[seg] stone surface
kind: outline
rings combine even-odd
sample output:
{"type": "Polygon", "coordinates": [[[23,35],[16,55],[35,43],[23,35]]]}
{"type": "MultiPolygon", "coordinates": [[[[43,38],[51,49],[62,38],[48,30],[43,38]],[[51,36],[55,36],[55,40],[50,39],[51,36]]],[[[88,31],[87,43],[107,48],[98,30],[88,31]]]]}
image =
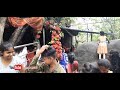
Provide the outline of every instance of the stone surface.
{"type": "MultiPolygon", "coordinates": [[[[80,65],[80,66],[86,62],[93,62],[97,60],[98,60],[97,48],[98,46],[97,42],[86,42],[88,43],[84,43],[81,45],[77,47],[79,48],[76,48],[75,54],[76,54],[78,61],[80,65]]],[[[120,54],[120,39],[116,39],[118,40],[111,40],[109,45],[108,43],[108,52],[110,52],[110,50],[117,50],[120,54]]]]}

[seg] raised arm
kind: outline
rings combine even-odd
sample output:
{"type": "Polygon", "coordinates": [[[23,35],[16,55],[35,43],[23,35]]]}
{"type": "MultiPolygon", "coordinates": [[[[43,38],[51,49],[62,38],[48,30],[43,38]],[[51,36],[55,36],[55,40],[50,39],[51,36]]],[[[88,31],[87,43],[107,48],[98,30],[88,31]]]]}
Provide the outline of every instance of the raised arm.
{"type": "Polygon", "coordinates": [[[33,59],[30,64],[29,66],[36,66],[37,62],[37,61],[39,57],[45,49],[48,49],[49,45],[43,45],[33,58],[33,59]]]}
{"type": "Polygon", "coordinates": [[[38,52],[37,52],[29,66],[29,67],[26,68],[26,73],[35,73],[40,71],[43,70],[44,64],[45,63],[42,63],[38,65],[37,64],[38,59],[41,54],[42,54],[45,49],[48,49],[49,46],[47,45],[43,45],[38,52]]]}

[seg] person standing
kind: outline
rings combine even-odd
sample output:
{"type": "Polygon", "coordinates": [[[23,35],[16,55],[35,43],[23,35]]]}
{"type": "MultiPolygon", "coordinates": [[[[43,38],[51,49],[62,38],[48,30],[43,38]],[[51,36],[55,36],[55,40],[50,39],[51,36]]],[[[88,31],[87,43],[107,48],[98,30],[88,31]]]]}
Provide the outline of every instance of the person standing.
{"type": "Polygon", "coordinates": [[[97,47],[97,52],[99,55],[99,59],[102,59],[101,56],[102,55],[103,55],[103,59],[107,59],[106,58],[106,54],[108,53],[107,44],[107,40],[109,44],[110,43],[106,36],[105,36],[103,31],[100,31],[100,35],[98,39],[99,39],[98,48],[97,47]]]}

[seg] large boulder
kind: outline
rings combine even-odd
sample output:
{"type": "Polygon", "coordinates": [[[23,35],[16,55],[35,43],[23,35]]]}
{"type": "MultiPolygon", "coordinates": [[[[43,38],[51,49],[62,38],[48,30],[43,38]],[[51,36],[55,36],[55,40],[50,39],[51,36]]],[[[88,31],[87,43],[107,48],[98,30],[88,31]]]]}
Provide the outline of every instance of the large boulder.
{"type": "MultiPolygon", "coordinates": [[[[88,43],[84,43],[79,46],[78,47],[75,52],[76,55],[79,63],[81,65],[85,63],[86,62],[93,62],[98,60],[97,48],[98,46],[97,42],[86,42],[88,43]]],[[[119,52],[120,54],[120,39],[116,39],[118,40],[111,40],[109,45],[108,43],[108,52],[110,52],[110,50],[115,50],[119,52]]]]}

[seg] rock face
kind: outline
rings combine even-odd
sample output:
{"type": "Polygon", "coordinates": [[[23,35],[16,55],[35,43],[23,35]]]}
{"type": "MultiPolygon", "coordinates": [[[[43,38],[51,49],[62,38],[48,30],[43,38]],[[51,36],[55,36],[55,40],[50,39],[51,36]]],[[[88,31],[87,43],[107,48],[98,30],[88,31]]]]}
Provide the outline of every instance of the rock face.
{"type": "MultiPolygon", "coordinates": [[[[78,46],[78,47],[75,52],[76,55],[79,63],[81,65],[85,63],[86,62],[93,62],[97,60],[98,60],[97,48],[98,46],[97,42],[88,42],[86,43],[81,44],[83,45],[78,46]]],[[[108,43],[108,52],[110,52],[110,50],[115,50],[119,52],[120,54],[120,39],[116,39],[118,40],[111,40],[109,45],[108,43]]]]}

